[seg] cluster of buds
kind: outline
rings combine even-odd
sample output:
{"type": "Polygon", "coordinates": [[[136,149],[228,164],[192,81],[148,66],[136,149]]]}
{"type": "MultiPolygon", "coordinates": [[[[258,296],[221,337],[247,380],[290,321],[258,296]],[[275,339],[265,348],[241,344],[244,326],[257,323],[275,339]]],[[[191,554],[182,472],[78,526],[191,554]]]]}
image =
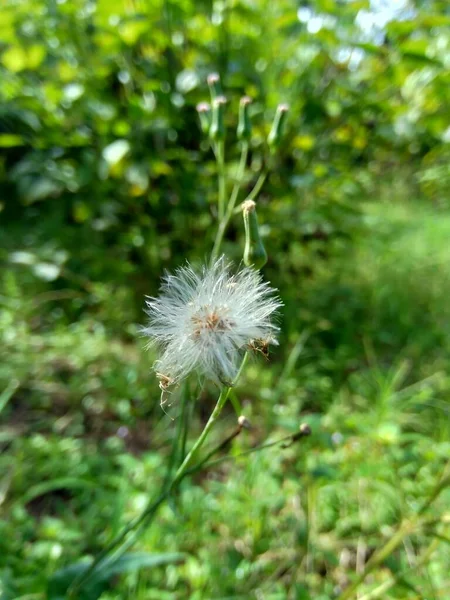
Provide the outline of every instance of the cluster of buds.
{"type": "MultiPolygon", "coordinates": [[[[208,76],[207,80],[210,92],[210,103],[202,102],[197,105],[197,110],[199,115],[202,132],[209,137],[223,155],[223,149],[225,137],[225,109],[227,100],[223,93],[220,77],[217,73],[213,73],[208,76]]],[[[267,263],[267,255],[259,231],[256,210],[256,205],[253,199],[256,195],[256,192],[241,204],[245,230],[244,264],[255,268],[259,270],[267,263]]],[[[251,109],[252,99],[248,96],[244,96],[240,99],[239,110],[239,116],[236,134],[238,139],[242,143],[243,151],[247,152],[252,136],[252,128],[251,109]]],[[[279,149],[283,136],[287,113],[289,108],[287,104],[283,103],[278,105],[276,112],[267,140],[268,147],[272,155],[279,149]]],[[[265,175],[260,177],[261,185],[265,179],[265,175]]]]}
{"type": "MultiPolygon", "coordinates": [[[[197,105],[197,111],[199,115],[201,129],[204,134],[209,135],[210,139],[216,141],[225,139],[225,128],[224,121],[225,107],[227,100],[223,93],[220,77],[217,73],[213,73],[208,76],[207,80],[210,91],[211,102],[202,102],[197,105]]],[[[289,108],[287,104],[283,103],[278,105],[276,113],[267,139],[267,143],[271,151],[278,149],[281,142],[287,113],[289,108]]],[[[241,98],[239,108],[239,117],[237,129],[237,137],[240,141],[249,142],[252,134],[252,124],[251,120],[250,107],[252,100],[248,95],[241,98]]]]}

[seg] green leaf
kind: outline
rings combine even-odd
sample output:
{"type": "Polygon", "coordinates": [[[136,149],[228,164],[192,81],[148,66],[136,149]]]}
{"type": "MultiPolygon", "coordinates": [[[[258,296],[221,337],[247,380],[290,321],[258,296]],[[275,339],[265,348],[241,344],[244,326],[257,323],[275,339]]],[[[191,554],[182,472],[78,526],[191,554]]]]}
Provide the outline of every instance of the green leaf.
{"type": "Polygon", "coordinates": [[[142,552],[144,553],[130,553],[123,556],[114,561],[114,562],[105,566],[98,577],[110,577],[131,571],[135,571],[145,567],[154,567],[168,564],[184,562],[185,554],[181,553],[170,553],[152,554],[142,552]]]}
{"type": "MultiPolygon", "coordinates": [[[[93,573],[86,583],[82,587],[77,597],[77,600],[97,600],[103,592],[107,589],[110,578],[117,575],[150,567],[155,567],[167,564],[179,563],[184,560],[185,555],[180,553],[164,553],[160,554],[140,553],[129,553],[103,566],[93,573]]],[[[48,596],[48,600],[67,600],[67,592],[72,584],[86,572],[90,565],[89,561],[83,561],[69,566],[58,571],[53,575],[49,582],[47,592],[48,596]]]]}
{"type": "Polygon", "coordinates": [[[24,196],[28,204],[45,199],[49,197],[58,195],[61,191],[61,186],[49,178],[43,176],[32,180],[26,190],[24,190],[24,196]]]}
{"type": "MultiPolygon", "coordinates": [[[[67,592],[72,583],[86,571],[89,566],[89,562],[83,561],[69,566],[58,571],[52,576],[48,584],[47,593],[48,600],[67,600],[67,592]]],[[[83,587],[78,596],[77,600],[97,600],[107,588],[107,581],[101,581],[97,580],[89,583],[83,587]]]]}
{"type": "Polygon", "coordinates": [[[6,406],[9,401],[13,396],[15,392],[19,386],[19,381],[15,380],[11,380],[9,384],[3,391],[0,395],[0,414],[6,406]]]}
{"type": "Polygon", "coordinates": [[[22,146],[24,142],[22,136],[14,134],[0,134],[0,147],[4,148],[9,147],[22,146]]]}
{"type": "Polygon", "coordinates": [[[93,489],[97,486],[94,482],[88,481],[78,478],[72,478],[69,477],[65,478],[59,478],[46,482],[40,483],[29,488],[25,495],[24,493],[23,499],[24,505],[36,498],[53,492],[57,490],[66,489],[84,489],[88,488],[93,489]]]}

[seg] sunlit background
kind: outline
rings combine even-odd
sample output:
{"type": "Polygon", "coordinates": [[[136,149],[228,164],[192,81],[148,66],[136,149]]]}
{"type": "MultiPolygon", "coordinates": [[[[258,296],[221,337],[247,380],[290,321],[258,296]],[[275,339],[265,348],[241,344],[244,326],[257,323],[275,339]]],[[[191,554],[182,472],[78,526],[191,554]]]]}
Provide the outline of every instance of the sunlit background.
{"type": "MultiPolygon", "coordinates": [[[[219,72],[227,99],[226,173],[233,178],[240,155],[236,134],[240,96],[250,95],[253,129],[246,186],[250,190],[266,157],[266,140],[278,103],[290,104],[285,136],[258,201],[258,215],[269,260],[263,272],[283,298],[280,346],[250,364],[236,391],[253,428],[233,441],[231,455],[297,431],[301,421],[311,425],[312,436],[288,448],[256,452],[185,481],[180,492],[129,550],[134,553],[80,599],[186,600],[332,600],[363,573],[372,555],[401,530],[400,542],[358,586],[358,599],[446,599],[450,585],[448,490],[443,488],[429,504],[449,455],[450,329],[450,8],[447,0],[311,0],[2,0],[0,10],[0,447],[0,600],[63,600],[80,560],[96,555],[145,505],[164,480],[179,417],[177,400],[166,415],[160,408],[160,393],[151,366],[155,357],[140,336],[145,294],[156,294],[162,273],[189,260],[198,265],[210,254],[216,230],[217,174],[211,146],[200,130],[196,104],[209,99],[207,74],[219,72]]],[[[190,438],[194,439],[214,405],[216,390],[207,386],[193,406],[190,438]]],[[[242,260],[245,228],[237,214],[223,248],[236,264],[242,260]]],[[[217,442],[234,430],[236,417],[230,405],[215,434],[217,442]]]]}

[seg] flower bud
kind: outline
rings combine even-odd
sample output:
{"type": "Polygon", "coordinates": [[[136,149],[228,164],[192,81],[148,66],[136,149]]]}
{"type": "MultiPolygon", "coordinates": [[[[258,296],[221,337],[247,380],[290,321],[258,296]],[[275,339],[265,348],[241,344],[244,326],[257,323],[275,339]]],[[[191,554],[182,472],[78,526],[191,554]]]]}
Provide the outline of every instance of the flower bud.
{"type": "Polygon", "coordinates": [[[279,147],[282,137],[284,124],[287,112],[289,110],[289,106],[286,104],[279,104],[277,108],[276,114],[273,122],[271,130],[267,139],[268,144],[272,151],[279,147]]]}
{"type": "Polygon", "coordinates": [[[249,106],[253,100],[249,97],[245,96],[240,99],[239,118],[237,132],[237,136],[239,140],[250,141],[252,127],[251,122],[249,111],[249,106]]]}
{"type": "Polygon", "coordinates": [[[306,423],[301,423],[299,429],[300,434],[303,436],[307,436],[311,435],[312,431],[310,425],[306,423]]]}
{"type": "Polygon", "coordinates": [[[253,266],[257,269],[263,268],[267,261],[267,254],[261,239],[260,237],[256,212],[256,205],[254,201],[250,200],[245,200],[242,205],[243,216],[244,220],[245,234],[244,264],[247,266],[253,266]]]}
{"type": "Polygon", "coordinates": [[[208,134],[210,128],[211,122],[210,108],[211,108],[209,104],[205,102],[201,102],[195,107],[199,115],[201,129],[203,133],[208,134]]]}
{"type": "Polygon", "coordinates": [[[247,429],[251,429],[251,425],[249,420],[244,415],[240,415],[238,419],[238,426],[241,430],[243,428],[247,429]]]}
{"type": "Polygon", "coordinates": [[[210,89],[211,98],[212,102],[219,96],[223,95],[220,79],[219,73],[211,73],[207,78],[207,82],[210,89]]]}
{"type": "Polygon", "coordinates": [[[224,96],[219,96],[213,101],[212,116],[212,121],[211,126],[209,132],[210,138],[217,141],[222,140],[225,138],[225,130],[224,119],[225,105],[227,101],[224,96]]]}

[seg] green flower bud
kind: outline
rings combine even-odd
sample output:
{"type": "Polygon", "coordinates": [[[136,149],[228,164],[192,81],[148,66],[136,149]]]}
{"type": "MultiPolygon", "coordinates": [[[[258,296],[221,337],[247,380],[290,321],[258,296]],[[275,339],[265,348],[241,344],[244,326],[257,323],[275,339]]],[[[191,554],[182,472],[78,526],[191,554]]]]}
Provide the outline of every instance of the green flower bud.
{"type": "Polygon", "coordinates": [[[249,106],[253,100],[249,97],[245,96],[240,99],[239,119],[237,131],[237,135],[238,139],[243,140],[249,141],[251,137],[252,126],[249,111],[249,106]]]}
{"type": "Polygon", "coordinates": [[[256,205],[254,201],[250,200],[245,200],[242,205],[243,216],[244,220],[245,234],[244,264],[247,266],[253,266],[257,269],[261,269],[267,262],[267,254],[261,239],[260,237],[256,212],[256,205]]]}
{"type": "Polygon", "coordinates": [[[207,78],[207,82],[210,89],[211,96],[211,100],[213,103],[215,99],[223,94],[219,74],[215,73],[211,73],[207,78]]]}
{"type": "Polygon", "coordinates": [[[268,144],[272,151],[278,148],[280,144],[283,132],[283,128],[287,112],[289,110],[289,106],[286,104],[279,104],[277,108],[276,114],[273,122],[271,130],[267,139],[268,144]]]}
{"type": "Polygon", "coordinates": [[[210,128],[211,122],[210,108],[211,108],[209,104],[205,102],[200,102],[196,107],[199,117],[200,121],[201,129],[203,133],[208,134],[210,128]]]}
{"type": "Polygon", "coordinates": [[[209,133],[211,139],[217,141],[225,139],[225,130],[224,119],[225,105],[227,101],[224,96],[219,96],[213,101],[212,116],[212,121],[209,133]]]}

